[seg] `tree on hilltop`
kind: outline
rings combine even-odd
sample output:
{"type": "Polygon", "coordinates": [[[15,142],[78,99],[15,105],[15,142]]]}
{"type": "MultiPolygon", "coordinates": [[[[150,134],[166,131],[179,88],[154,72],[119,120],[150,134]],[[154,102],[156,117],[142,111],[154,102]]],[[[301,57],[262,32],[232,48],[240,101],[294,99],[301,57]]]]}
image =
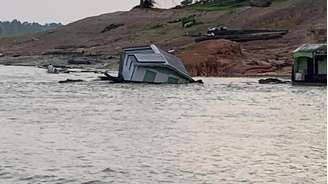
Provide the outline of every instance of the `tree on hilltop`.
{"type": "Polygon", "coordinates": [[[155,0],[140,0],[139,8],[153,8],[155,5],[155,0]]]}

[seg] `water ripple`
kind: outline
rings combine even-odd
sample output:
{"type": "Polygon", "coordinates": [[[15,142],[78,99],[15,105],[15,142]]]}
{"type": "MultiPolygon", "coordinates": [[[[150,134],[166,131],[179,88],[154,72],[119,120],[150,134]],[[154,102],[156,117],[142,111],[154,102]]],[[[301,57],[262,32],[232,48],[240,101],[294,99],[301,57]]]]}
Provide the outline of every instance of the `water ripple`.
{"type": "Polygon", "coordinates": [[[58,75],[48,75],[44,70],[24,67],[0,67],[0,183],[44,183],[48,184],[63,183],[81,184],[116,183],[177,183],[181,184],[200,183],[326,183],[326,88],[292,86],[288,84],[280,85],[259,85],[256,78],[203,78],[205,85],[154,85],[132,84],[110,84],[98,81],[67,85],[58,84],[57,81],[72,77],[77,77],[88,80],[98,77],[94,74],[74,76],[68,74],[58,75]]]}

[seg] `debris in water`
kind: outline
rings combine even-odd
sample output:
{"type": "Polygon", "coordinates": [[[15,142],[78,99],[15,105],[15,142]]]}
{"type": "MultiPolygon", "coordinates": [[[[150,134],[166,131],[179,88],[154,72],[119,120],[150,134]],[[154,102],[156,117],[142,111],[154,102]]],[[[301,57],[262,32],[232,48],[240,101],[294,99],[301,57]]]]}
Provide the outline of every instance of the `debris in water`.
{"type": "Polygon", "coordinates": [[[78,79],[67,79],[63,81],[59,81],[59,83],[71,83],[80,82],[84,82],[84,80],[78,79]]]}
{"type": "Polygon", "coordinates": [[[273,78],[269,78],[265,79],[260,79],[259,82],[261,84],[281,84],[290,83],[290,81],[283,81],[279,79],[273,78]]]}
{"type": "Polygon", "coordinates": [[[48,68],[48,73],[52,73],[57,74],[59,73],[59,70],[52,65],[50,65],[52,64],[48,65],[47,70],[48,68]]]}

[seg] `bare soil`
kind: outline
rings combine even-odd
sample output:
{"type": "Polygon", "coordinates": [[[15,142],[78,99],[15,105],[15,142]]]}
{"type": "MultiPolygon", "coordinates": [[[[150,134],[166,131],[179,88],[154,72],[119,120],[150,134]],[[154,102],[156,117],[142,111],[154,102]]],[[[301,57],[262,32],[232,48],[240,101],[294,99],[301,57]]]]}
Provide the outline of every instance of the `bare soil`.
{"type": "Polygon", "coordinates": [[[0,51],[5,57],[0,58],[0,63],[10,64],[14,61],[21,60],[17,63],[28,65],[54,63],[56,59],[46,59],[55,58],[64,62],[70,58],[81,57],[100,58],[103,67],[113,69],[116,65],[120,51],[124,47],[149,44],[154,43],[165,49],[173,49],[177,51],[177,55],[183,59],[189,72],[196,76],[236,76],[273,74],[278,75],[289,75],[292,59],[292,51],[302,43],[313,43],[326,42],[326,0],[282,0],[274,2],[270,7],[265,8],[251,7],[247,6],[220,11],[199,11],[187,9],[171,9],[167,10],[157,9],[134,9],[130,11],[113,13],[87,18],[62,27],[56,30],[7,38],[0,38],[0,51]],[[186,35],[205,33],[210,26],[225,26],[229,28],[252,29],[256,28],[263,29],[288,29],[289,33],[283,37],[278,39],[245,42],[239,43],[223,40],[208,41],[200,43],[195,43],[192,37],[186,35]],[[190,15],[195,15],[199,24],[188,28],[183,28],[180,22],[173,23],[168,22],[190,15]],[[33,61],[16,58],[32,58],[38,58],[33,61]]]}

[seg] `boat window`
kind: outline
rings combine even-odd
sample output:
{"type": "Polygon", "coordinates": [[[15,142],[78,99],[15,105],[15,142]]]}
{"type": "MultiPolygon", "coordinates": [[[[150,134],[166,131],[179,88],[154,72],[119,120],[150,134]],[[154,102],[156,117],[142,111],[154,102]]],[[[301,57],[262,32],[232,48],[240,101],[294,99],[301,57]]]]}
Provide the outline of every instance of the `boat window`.
{"type": "Polygon", "coordinates": [[[130,59],[131,61],[129,67],[129,69],[130,71],[133,63],[133,59],[135,58],[131,57],[130,59]]]}
{"type": "Polygon", "coordinates": [[[144,77],[144,82],[154,82],[156,77],[156,73],[152,71],[148,70],[146,70],[144,77]]]}
{"type": "Polygon", "coordinates": [[[316,58],[318,65],[318,73],[319,75],[323,75],[327,74],[327,58],[324,56],[317,56],[316,58]]]}
{"type": "Polygon", "coordinates": [[[131,70],[131,68],[133,65],[133,64],[136,60],[135,56],[128,56],[128,58],[126,64],[126,68],[128,68],[128,70],[131,70]]]}
{"type": "Polygon", "coordinates": [[[131,61],[130,56],[129,56],[125,64],[127,67],[131,61]]]}
{"type": "Polygon", "coordinates": [[[295,63],[295,73],[300,73],[307,74],[308,72],[308,67],[307,69],[308,64],[307,63],[309,59],[305,57],[300,57],[299,59],[298,57],[295,63]]]}
{"type": "Polygon", "coordinates": [[[179,79],[174,77],[169,76],[168,79],[168,81],[166,82],[171,83],[178,83],[179,79]]]}

